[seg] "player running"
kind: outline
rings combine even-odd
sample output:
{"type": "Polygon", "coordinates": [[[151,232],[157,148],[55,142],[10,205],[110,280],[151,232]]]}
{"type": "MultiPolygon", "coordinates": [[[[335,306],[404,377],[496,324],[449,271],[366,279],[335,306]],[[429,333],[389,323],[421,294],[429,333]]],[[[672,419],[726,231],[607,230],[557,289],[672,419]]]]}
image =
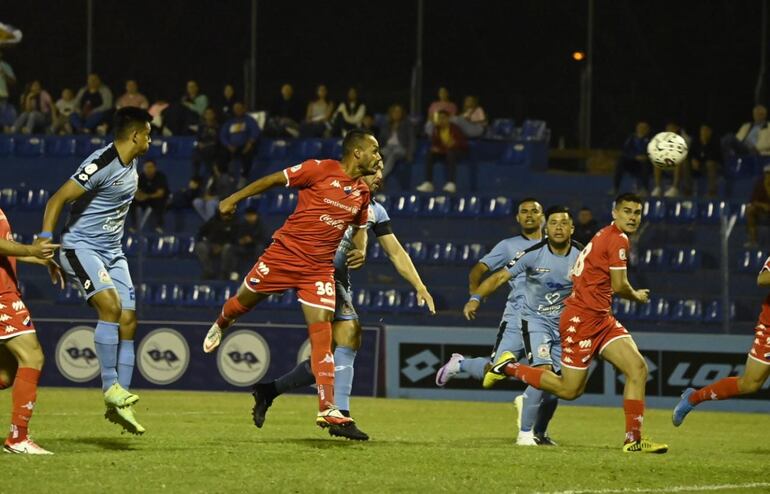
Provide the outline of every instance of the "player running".
{"type": "MultiPolygon", "coordinates": [[[[555,206],[548,209],[545,214],[547,238],[519,253],[507,264],[506,268],[498,270],[481,284],[462,310],[469,321],[473,319],[482,300],[492,294],[503,284],[523,274],[525,278],[522,285],[525,295],[525,302],[521,312],[523,335],[531,365],[559,373],[562,350],[559,337],[559,317],[564,307],[564,303],[573,287],[569,274],[583,247],[570,239],[574,229],[572,217],[567,207],[555,206]]],[[[515,399],[519,417],[518,445],[557,445],[547,434],[547,428],[558,404],[558,397],[530,386],[515,399]]]]}
{"type": "Polygon", "coordinates": [[[102,384],[106,409],[105,418],[133,434],[142,435],[146,430],[136,419],[132,407],[140,398],[129,391],[135,362],[134,337],[136,329],[135,294],[126,258],[121,245],[126,216],[137,189],[137,170],[138,158],[149,150],[151,116],[144,110],[132,106],[116,111],[114,121],[115,141],[90,155],[49,200],[46,206],[39,241],[50,243],[64,204],[73,203],[61,239],[60,263],[68,277],[77,281],[89,304],[97,310],[98,320],[94,335],[96,353],[100,363],[102,384]]]}
{"type": "Polygon", "coordinates": [[[333,258],[349,225],[358,229],[352,238],[355,243],[361,242],[357,237],[366,235],[370,192],[362,177],[375,174],[382,165],[378,142],[371,134],[361,131],[351,131],[343,138],[343,160],[309,160],[258,180],[223,200],[218,207],[223,215],[232,214],[241,200],[278,186],[299,188],[298,205],[282,227],[273,234],[273,241],[247,275],[237,294],[225,303],[219,316],[206,335],[203,345],[205,353],[213,352],[220,344],[223,332],[237,319],[273,293],[280,293],[292,288],[296,290],[308,328],[311,346],[311,368],[318,388],[319,408],[316,423],[322,427],[337,425],[347,429],[354,421],[344,416],[334,404],[334,375],[335,363],[331,347],[333,318],[336,306],[333,258]]]}
{"type": "MultiPolygon", "coordinates": [[[[335,371],[335,396],[336,404],[344,416],[350,417],[350,397],[352,390],[355,357],[361,345],[361,325],[353,303],[349,269],[360,268],[364,261],[363,250],[353,243],[354,228],[349,227],[334,257],[336,293],[336,307],[333,324],[335,371]]],[[[389,215],[382,205],[372,199],[369,207],[367,228],[373,231],[383,249],[397,270],[415,289],[419,306],[427,305],[431,314],[435,314],[434,301],[421,279],[411,259],[393,232],[389,215]]],[[[290,372],[271,382],[255,384],[253,393],[255,401],[253,416],[255,425],[261,428],[264,423],[267,411],[275,398],[286,392],[312,385],[314,380],[310,367],[310,361],[306,360],[298,365],[290,372]]],[[[357,440],[368,440],[369,436],[352,423],[343,432],[337,424],[329,426],[329,433],[334,436],[342,436],[357,440]]],[[[382,185],[382,170],[364,178],[373,196],[382,185]]]]}
{"type": "MultiPolygon", "coordinates": [[[[522,333],[520,312],[526,298],[522,288],[524,275],[523,274],[509,280],[510,291],[491,357],[466,358],[460,354],[453,354],[447,363],[438,370],[435,383],[442,388],[458,373],[465,372],[478,380],[483,380],[482,384],[484,388],[491,388],[499,377],[485,373],[491,362],[497,356],[496,362],[501,362],[515,356],[519,359],[524,358],[525,346],[522,333]]],[[[521,228],[521,234],[501,241],[473,267],[469,275],[469,295],[476,293],[484,274],[494,272],[503,267],[519,253],[541,241],[542,237],[543,209],[540,203],[534,198],[525,198],[519,203],[516,219],[521,228]]]]}
{"type": "MultiPolygon", "coordinates": [[[[724,378],[700,389],[687,388],[682,395],[680,401],[673,410],[672,419],[674,426],[680,426],[688,414],[700,403],[705,401],[730,399],[735,396],[754,393],[758,392],[770,375],[770,322],[770,293],[763,302],[761,311],[755,329],[755,339],[747,357],[745,368],[742,375],[724,378]]],[[[770,256],[765,262],[757,278],[757,284],[761,287],[770,287],[770,256]]]]}
{"type": "Polygon", "coordinates": [[[29,312],[21,298],[16,267],[17,261],[47,266],[53,284],[60,284],[63,289],[64,283],[59,266],[53,260],[54,252],[59,246],[54,244],[34,245],[23,245],[13,241],[10,224],[4,212],[0,209],[0,329],[0,389],[6,389],[12,385],[12,412],[10,432],[4,444],[4,451],[8,453],[46,455],[53,454],[39,446],[33,441],[28,432],[29,424],[36,402],[37,386],[44,361],[44,357],[29,312]]]}
{"type": "Polygon", "coordinates": [[[525,366],[513,359],[492,366],[491,373],[513,377],[536,388],[552,393],[563,399],[574,400],[584,392],[590,364],[597,353],[617,368],[625,377],[624,404],[626,432],[623,452],[666,453],[668,445],[655,443],[641,435],[644,412],[645,387],[648,371],[646,363],[629,333],[611,313],[612,294],[644,304],[649,301],[649,289],[633,289],[627,278],[627,256],[629,248],[628,234],[633,233],[639,228],[642,212],[642,200],[634,194],[623,194],[617,197],[612,213],[613,223],[599,231],[581,252],[572,269],[573,290],[560,317],[560,334],[563,354],[561,358],[562,374],[558,375],[543,368],[525,366]]]}

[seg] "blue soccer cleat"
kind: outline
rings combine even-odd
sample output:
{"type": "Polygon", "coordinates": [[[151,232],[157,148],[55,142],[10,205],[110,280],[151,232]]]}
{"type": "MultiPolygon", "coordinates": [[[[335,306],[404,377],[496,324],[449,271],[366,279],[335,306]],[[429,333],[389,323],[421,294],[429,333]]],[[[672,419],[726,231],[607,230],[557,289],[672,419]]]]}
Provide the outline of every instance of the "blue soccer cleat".
{"type": "Polygon", "coordinates": [[[683,422],[688,413],[694,409],[694,405],[690,404],[689,398],[696,390],[693,388],[688,388],[681,394],[681,399],[674,409],[672,415],[672,421],[674,426],[679,427],[683,422]]]}

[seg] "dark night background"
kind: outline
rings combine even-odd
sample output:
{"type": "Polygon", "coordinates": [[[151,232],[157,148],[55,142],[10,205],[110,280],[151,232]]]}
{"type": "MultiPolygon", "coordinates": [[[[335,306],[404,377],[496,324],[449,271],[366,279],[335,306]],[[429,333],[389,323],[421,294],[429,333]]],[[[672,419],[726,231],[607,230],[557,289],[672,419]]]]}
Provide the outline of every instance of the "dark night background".
{"type": "MultiPolygon", "coordinates": [[[[650,119],[656,129],[670,118],[681,120],[692,135],[701,121],[709,121],[721,132],[735,129],[749,119],[759,70],[762,4],[759,0],[667,1],[597,0],[596,5],[594,55],[593,147],[618,147],[638,116],[650,119]]],[[[446,84],[458,105],[465,93],[478,93],[490,117],[544,118],[553,130],[553,146],[562,135],[570,146],[576,144],[580,64],[572,60],[571,52],[585,49],[587,9],[586,1],[425,1],[423,108],[427,108],[438,85],[446,84]]],[[[408,104],[411,69],[415,58],[417,9],[415,0],[360,2],[337,0],[319,2],[260,0],[258,13],[257,106],[267,105],[283,81],[294,82],[296,93],[304,103],[319,82],[327,83],[336,102],[350,85],[357,85],[371,112],[383,112],[392,101],[408,104]]],[[[210,99],[219,97],[224,83],[231,80],[242,91],[244,62],[249,56],[250,1],[100,0],[94,1],[94,69],[119,97],[125,78],[136,78],[151,101],[156,98],[178,99],[187,79],[197,79],[210,99]]],[[[76,89],[84,84],[86,65],[86,1],[3,0],[0,19],[23,30],[23,44],[4,50],[4,57],[14,68],[21,85],[36,77],[56,96],[65,85],[76,89]]]]}

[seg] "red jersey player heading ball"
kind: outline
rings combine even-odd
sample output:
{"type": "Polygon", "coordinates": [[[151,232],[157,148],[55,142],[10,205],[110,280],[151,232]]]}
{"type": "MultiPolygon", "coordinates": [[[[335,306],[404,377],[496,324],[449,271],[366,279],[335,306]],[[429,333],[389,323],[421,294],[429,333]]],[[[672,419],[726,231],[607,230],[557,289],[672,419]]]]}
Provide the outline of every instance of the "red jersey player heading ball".
{"type": "Polygon", "coordinates": [[[361,176],[374,175],[381,166],[381,158],[377,141],[372,135],[361,131],[350,131],[344,139],[342,160],[310,160],[259,179],[221,202],[219,206],[220,214],[227,215],[234,213],[238,202],[278,185],[300,189],[297,207],[281,228],[274,233],[272,242],[247,275],[237,294],[225,303],[220,316],[208,332],[203,345],[204,351],[210,353],[218,347],[224,331],[238,318],[273,293],[280,293],[292,288],[296,290],[308,328],[311,345],[311,366],[318,387],[319,409],[316,421],[320,427],[351,424],[352,420],[339,412],[334,405],[334,359],[331,351],[332,321],[335,308],[335,291],[333,258],[348,226],[362,227],[357,236],[365,236],[370,192],[361,176]]]}
{"type": "Polygon", "coordinates": [[[583,393],[588,377],[588,367],[597,353],[613,365],[625,376],[624,409],[626,420],[626,433],[623,452],[638,452],[666,453],[668,445],[655,443],[641,437],[641,428],[643,421],[645,388],[648,372],[646,363],[628,332],[611,312],[612,294],[641,303],[649,302],[649,290],[633,288],[628,280],[626,268],[629,243],[627,235],[635,232],[641,223],[642,200],[634,194],[623,194],[617,197],[612,213],[613,223],[599,231],[585,247],[572,268],[573,290],[560,317],[560,336],[562,347],[562,372],[560,376],[543,368],[533,368],[510,360],[494,365],[491,372],[508,375],[567,400],[574,400],[583,393]]]}

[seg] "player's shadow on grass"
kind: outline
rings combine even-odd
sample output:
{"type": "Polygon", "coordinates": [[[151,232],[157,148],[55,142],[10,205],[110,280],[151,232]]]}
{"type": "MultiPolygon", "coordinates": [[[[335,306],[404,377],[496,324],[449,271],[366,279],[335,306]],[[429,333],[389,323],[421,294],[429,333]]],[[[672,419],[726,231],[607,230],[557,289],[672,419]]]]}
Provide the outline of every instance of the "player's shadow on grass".
{"type": "Polygon", "coordinates": [[[50,444],[55,442],[66,443],[74,443],[78,444],[96,446],[103,450],[124,451],[132,451],[136,449],[135,444],[130,438],[110,437],[87,437],[85,438],[79,438],[63,439],[56,441],[50,441],[46,444],[50,444]]]}

